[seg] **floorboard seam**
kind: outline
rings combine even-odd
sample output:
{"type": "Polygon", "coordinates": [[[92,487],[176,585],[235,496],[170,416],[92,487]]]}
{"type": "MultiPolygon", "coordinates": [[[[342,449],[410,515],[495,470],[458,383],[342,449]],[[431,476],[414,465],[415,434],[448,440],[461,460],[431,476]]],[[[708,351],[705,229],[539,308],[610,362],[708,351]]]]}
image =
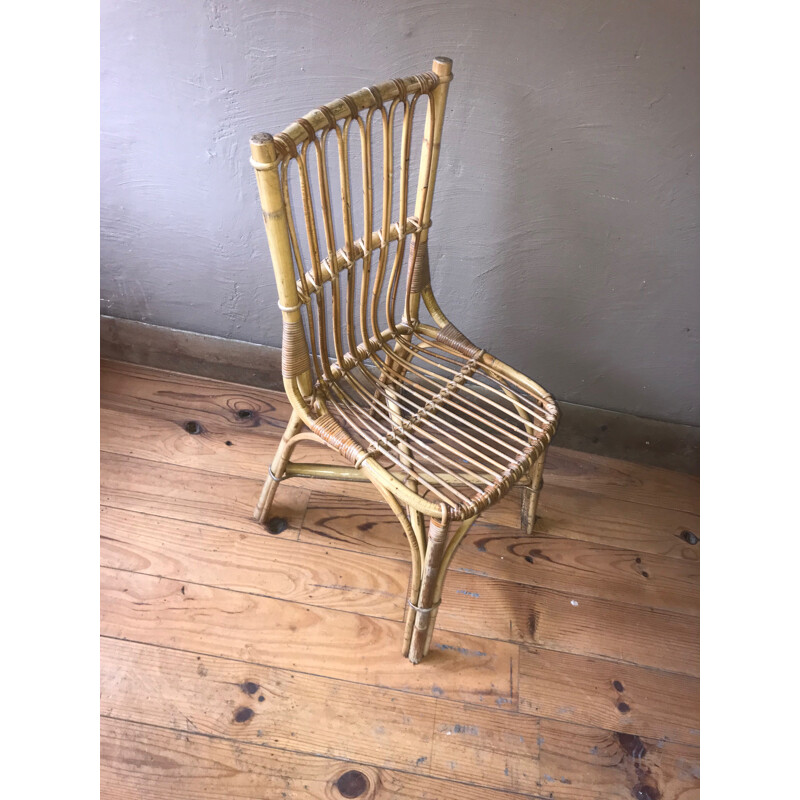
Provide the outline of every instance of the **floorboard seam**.
{"type": "MultiPolygon", "coordinates": [[[[320,674],[261,662],[248,661],[228,656],[180,648],[157,643],[106,634],[101,634],[99,638],[120,642],[167,650],[173,652],[182,653],[273,670],[290,674],[302,675],[327,681],[340,682],[350,685],[367,687],[398,694],[424,698],[434,703],[434,725],[436,717],[436,705],[441,702],[450,703],[490,713],[501,713],[512,718],[517,714],[527,719],[552,721],[567,726],[595,730],[613,734],[618,732],[616,728],[608,728],[541,715],[534,714],[518,709],[510,709],[499,711],[489,706],[460,699],[440,698],[434,695],[378,684],[372,684],[345,678],[320,674]]],[[[675,744],[699,750],[699,745],[676,741],[675,744]]],[[[653,737],[645,736],[645,739],[655,741],[653,737]]],[[[431,758],[433,750],[433,741],[432,739],[431,758]]]]}
{"type": "Polygon", "coordinates": [[[432,774],[424,774],[397,767],[388,767],[384,765],[363,760],[358,760],[343,756],[335,756],[311,751],[295,750],[279,747],[265,743],[254,742],[200,731],[192,731],[149,722],[138,721],[101,713],[100,718],[137,726],[190,736],[197,736],[212,740],[228,742],[236,744],[262,748],[292,754],[324,759],[330,761],[370,766],[374,768],[407,775],[428,780],[440,781],[447,784],[457,784],[479,789],[487,789],[517,797],[531,798],[531,800],[538,800],[539,796],[488,784],[482,784],[451,778],[447,778],[432,774]]]}
{"type": "MultiPolygon", "coordinates": [[[[181,578],[176,578],[119,567],[101,565],[101,569],[105,569],[134,575],[203,587],[225,592],[229,592],[267,599],[299,606],[309,606],[339,613],[344,613],[371,619],[376,619],[400,625],[403,619],[393,619],[389,617],[369,615],[363,612],[314,604],[301,600],[293,600],[264,594],[199,582],[181,578]]],[[[617,663],[651,669],[662,672],[696,678],[698,676],[688,673],[665,669],[622,659],[615,659],[602,654],[591,652],[577,652],[545,647],[536,643],[472,633],[452,629],[446,626],[446,622],[439,621],[438,629],[455,635],[518,646],[530,646],[562,653],[580,655],[617,663]]],[[[655,612],[672,614],[692,620],[697,618],[691,615],[683,615],[676,612],[665,612],[647,607],[623,603],[617,605],[629,606],[655,612]]],[[[568,594],[550,589],[544,589],[564,597],[581,596],[574,593],[568,594]]],[[[613,602],[600,600],[599,602],[613,602]]],[[[598,598],[587,598],[594,600],[598,598]]]]}

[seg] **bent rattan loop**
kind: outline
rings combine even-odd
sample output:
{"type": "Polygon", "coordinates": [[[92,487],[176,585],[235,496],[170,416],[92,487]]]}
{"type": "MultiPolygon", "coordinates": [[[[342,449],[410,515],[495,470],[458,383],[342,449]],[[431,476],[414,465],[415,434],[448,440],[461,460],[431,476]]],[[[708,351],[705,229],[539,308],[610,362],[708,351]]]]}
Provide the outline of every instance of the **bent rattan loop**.
{"type": "Polygon", "coordinates": [[[347,95],[339,99],[347,106],[351,118],[358,116],[358,108],[355,102],[351,96],[347,95]]]}
{"type": "Polygon", "coordinates": [[[328,106],[323,104],[318,108],[323,114],[326,118],[328,124],[327,128],[322,130],[333,130],[336,126],[336,121],[335,116],[328,106]]]}
{"type": "Polygon", "coordinates": [[[366,88],[372,96],[374,101],[375,108],[382,106],[384,102],[380,91],[377,86],[371,86],[366,88]]]}
{"type": "Polygon", "coordinates": [[[397,96],[401,101],[405,101],[408,94],[407,85],[405,81],[401,79],[392,79],[391,82],[396,87],[397,91],[397,96]]]}
{"type": "Polygon", "coordinates": [[[277,153],[283,158],[296,156],[297,150],[295,142],[288,134],[282,132],[275,135],[274,140],[277,153]]]}
{"type": "Polygon", "coordinates": [[[304,145],[307,146],[310,141],[316,141],[316,131],[314,125],[310,121],[302,117],[296,120],[296,124],[300,125],[306,133],[308,138],[304,145]]]}
{"type": "Polygon", "coordinates": [[[443,313],[432,291],[428,240],[447,93],[452,75],[450,59],[435,59],[432,70],[365,88],[313,110],[275,136],[257,135],[251,139],[251,163],[255,170],[283,318],[282,374],[293,413],[270,466],[254,516],[262,523],[267,519],[279,483],[285,474],[370,481],[396,514],[411,550],[411,571],[402,651],[414,664],[424,658],[430,647],[447,567],[468,529],[484,510],[503,499],[519,482],[525,485],[520,512],[527,532],[533,531],[545,454],[558,422],[558,406],[542,387],[472,343],[443,313]],[[290,461],[296,443],[311,439],[333,449],[352,466],[295,464],[290,461]],[[426,324],[420,314],[423,304],[435,324],[426,324]]]}

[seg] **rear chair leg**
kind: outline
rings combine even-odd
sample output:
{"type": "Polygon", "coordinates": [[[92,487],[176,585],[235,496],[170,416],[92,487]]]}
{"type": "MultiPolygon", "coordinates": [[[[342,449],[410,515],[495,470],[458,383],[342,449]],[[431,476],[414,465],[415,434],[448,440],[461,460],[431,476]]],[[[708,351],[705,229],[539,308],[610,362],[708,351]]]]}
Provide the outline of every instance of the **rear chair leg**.
{"type": "Polygon", "coordinates": [[[283,476],[288,462],[295,445],[289,443],[290,439],[300,432],[304,424],[297,411],[293,411],[289,421],[274,456],[257,505],[254,511],[254,519],[262,525],[266,523],[275,495],[279,481],[283,476]]]}
{"type": "Polygon", "coordinates": [[[542,477],[546,452],[546,448],[534,463],[529,474],[529,481],[528,485],[524,487],[522,500],[521,517],[522,524],[528,535],[532,535],[536,519],[536,513],[540,494],[543,483],[542,477]]]}

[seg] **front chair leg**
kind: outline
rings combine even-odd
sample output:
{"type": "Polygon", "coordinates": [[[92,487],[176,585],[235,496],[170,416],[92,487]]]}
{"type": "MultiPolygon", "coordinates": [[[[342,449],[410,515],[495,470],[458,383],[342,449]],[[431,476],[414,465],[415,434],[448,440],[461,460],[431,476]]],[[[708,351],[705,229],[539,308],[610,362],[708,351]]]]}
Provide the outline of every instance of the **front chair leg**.
{"type": "Polygon", "coordinates": [[[534,463],[529,474],[529,483],[523,487],[523,494],[521,512],[521,518],[522,524],[528,535],[532,535],[536,519],[536,513],[540,494],[543,483],[542,477],[546,452],[546,448],[534,463]]]}
{"type": "Polygon", "coordinates": [[[462,521],[448,543],[442,560],[436,584],[426,639],[424,647],[423,656],[427,656],[432,641],[438,610],[441,602],[444,580],[455,552],[469,530],[477,519],[477,515],[462,521]]]}
{"type": "Polygon", "coordinates": [[[408,656],[413,665],[419,663],[427,652],[432,632],[435,597],[441,569],[449,526],[449,515],[444,507],[442,521],[432,518],[430,522],[428,539],[417,602],[411,607],[416,611],[408,656]]]}
{"type": "Polygon", "coordinates": [[[287,464],[295,445],[289,441],[300,432],[304,424],[297,411],[293,410],[291,417],[283,434],[265,480],[258,503],[254,511],[254,519],[262,525],[266,523],[278,485],[278,481],[283,477],[287,464]]]}

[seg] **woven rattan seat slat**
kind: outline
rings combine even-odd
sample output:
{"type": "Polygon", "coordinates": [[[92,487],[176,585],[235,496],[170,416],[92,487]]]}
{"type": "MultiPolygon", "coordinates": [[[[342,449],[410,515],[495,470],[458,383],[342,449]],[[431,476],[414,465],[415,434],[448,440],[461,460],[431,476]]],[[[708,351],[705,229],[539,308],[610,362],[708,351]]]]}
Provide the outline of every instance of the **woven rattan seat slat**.
{"type": "MultiPolygon", "coordinates": [[[[478,426],[459,415],[443,408],[443,404],[454,403],[457,397],[452,395],[442,399],[443,388],[436,393],[425,389],[426,397],[413,390],[411,382],[407,382],[402,385],[404,393],[415,396],[424,403],[434,403],[438,397],[438,405],[443,409],[444,413],[450,416],[462,426],[466,425],[476,431],[482,432],[478,426]]],[[[402,395],[398,395],[392,400],[412,415],[418,413],[419,406],[416,406],[404,399],[402,395]]],[[[475,442],[480,442],[468,431],[460,430],[446,419],[441,421],[460,433],[462,443],[464,437],[475,442]]],[[[505,456],[484,440],[481,445],[501,458],[505,456]]],[[[368,378],[372,380],[378,391],[387,392],[386,387],[375,380],[373,376],[367,372],[368,378]]],[[[518,443],[526,444],[528,439],[519,438],[518,443]]],[[[475,450],[468,444],[464,444],[469,449],[475,450]]],[[[511,452],[516,452],[517,447],[513,447],[511,452]]],[[[476,413],[475,418],[481,419],[476,413]]]]}
{"type": "MultiPolygon", "coordinates": [[[[410,391],[402,400],[399,395],[395,399],[384,393],[378,400],[353,379],[350,384],[361,388],[359,396],[363,405],[353,401],[340,400],[335,405],[342,418],[344,427],[353,424],[352,436],[369,452],[378,451],[389,443],[388,438],[394,435],[393,449],[401,453],[396,444],[398,432],[407,438],[413,433],[425,431],[438,447],[422,446],[424,453],[418,452],[419,457],[429,452],[435,455],[440,468],[453,470],[457,475],[467,462],[474,468],[463,475],[464,483],[477,490],[472,476],[482,472],[494,475],[495,480],[519,463],[520,455],[525,453],[518,443],[509,447],[503,463],[497,459],[505,456],[493,446],[497,437],[487,438],[486,428],[482,431],[478,425],[473,425],[475,434],[483,433],[484,439],[461,430],[461,438],[457,438],[458,428],[444,416],[445,406],[449,403],[456,404],[463,386],[452,377],[438,391],[422,403],[418,397],[416,404],[410,391]],[[365,433],[364,428],[353,423],[353,416],[360,413],[364,421],[374,420],[370,434],[365,433]],[[440,422],[448,422],[453,432],[449,434],[440,427],[431,427],[440,422]],[[388,402],[396,403],[400,418],[389,409],[388,402]],[[451,456],[461,456],[461,464],[451,456]],[[372,416],[366,412],[371,407],[372,416]],[[448,388],[455,389],[449,394],[448,388]]],[[[529,447],[534,441],[524,428],[524,420],[520,418],[517,429],[522,448],[529,447]]],[[[455,506],[450,514],[459,519],[461,511],[455,506]]],[[[455,421],[459,419],[458,413],[449,412],[451,419],[455,421]]],[[[477,367],[474,361],[465,363],[473,370],[477,367]]],[[[474,402],[473,407],[477,409],[486,408],[474,402]]],[[[496,484],[490,482],[489,487],[494,488],[496,484]]],[[[417,435],[415,444],[421,441],[417,435]]]]}
{"type": "MultiPolygon", "coordinates": [[[[458,400],[461,404],[460,412],[475,419],[479,420],[501,433],[504,427],[506,433],[515,434],[517,430],[510,421],[498,415],[490,409],[481,407],[462,395],[458,400]]],[[[433,387],[438,386],[433,379],[440,376],[423,368],[413,365],[409,362],[403,362],[407,372],[419,376],[433,387]]],[[[480,394],[469,391],[479,398],[480,394]]],[[[521,444],[525,439],[517,439],[521,444]]],[[[458,405],[454,398],[453,405],[458,405]]],[[[393,375],[400,374],[394,370],[393,375]]],[[[516,419],[522,419],[517,414],[516,419]]],[[[425,389],[418,384],[419,388],[425,389]]]]}
{"type": "MultiPolygon", "coordinates": [[[[478,455],[482,455],[470,444],[463,441],[465,435],[470,441],[478,443],[487,450],[503,458],[503,455],[494,448],[481,441],[467,432],[460,431],[451,423],[446,420],[438,420],[453,430],[460,433],[461,438],[456,437],[455,435],[436,426],[432,426],[434,430],[460,444],[460,449],[452,447],[444,442],[440,442],[443,446],[455,453],[462,453],[465,449],[478,455]]],[[[419,407],[409,403],[399,394],[390,399],[399,406],[401,411],[413,415],[417,413],[419,407]]],[[[394,427],[394,422],[391,416],[377,406],[376,410],[391,421],[394,427]]],[[[424,417],[420,417],[420,425],[431,425],[432,421],[424,417]]],[[[377,389],[383,393],[388,393],[386,387],[376,382],[377,389]]],[[[425,443],[420,440],[420,446],[429,449],[425,443]]],[[[497,462],[489,460],[496,467],[500,466],[497,462]]],[[[409,431],[405,428],[405,434],[410,435],[409,431]]],[[[370,405],[370,410],[374,408],[374,403],[370,405]]],[[[403,392],[409,391],[407,385],[403,392]]],[[[481,431],[476,425],[475,430],[481,431]]]]}
{"type": "MultiPolygon", "coordinates": [[[[367,453],[378,452],[386,454],[386,448],[396,451],[406,458],[405,466],[415,465],[420,468],[419,460],[410,461],[408,454],[397,444],[397,440],[390,440],[391,429],[382,435],[377,428],[378,433],[370,440],[368,436],[363,438],[367,443],[367,453]]],[[[448,469],[440,463],[444,461],[450,464],[451,468],[460,466],[458,463],[442,452],[437,452],[423,441],[412,435],[411,431],[400,428],[403,432],[402,441],[408,439],[413,443],[434,454],[436,458],[430,460],[440,469],[448,469]]],[[[353,418],[347,418],[347,409],[337,405],[337,410],[346,420],[345,425],[353,418]]],[[[355,406],[353,410],[367,417],[365,409],[355,406]]],[[[363,431],[354,425],[354,433],[364,436],[363,431]]],[[[457,496],[464,502],[469,502],[468,498],[458,492],[457,496]]],[[[454,448],[447,448],[458,455],[458,450],[454,448]]],[[[471,485],[469,478],[465,477],[464,482],[471,485]]],[[[432,476],[434,475],[422,468],[422,471],[432,476]]],[[[391,416],[385,415],[390,423],[391,416]]],[[[447,500],[440,494],[440,498],[447,500]]],[[[450,486],[449,491],[454,491],[450,486]]],[[[472,487],[479,491],[478,487],[472,487]]]]}
{"type": "Polygon", "coordinates": [[[527,486],[520,519],[529,534],[533,529],[545,452],[557,426],[558,410],[551,396],[540,386],[471,342],[445,317],[432,292],[428,241],[445,106],[453,69],[449,58],[436,58],[431,71],[378,84],[318,107],[274,137],[261,133],[251,138],[251,163],[255,170],[284,325],[282,370],[293,414],[274,456],[255,511],[257,520],[266,523],[280,481],[300,475],[371,481],[395,513],[408,540],[412,565],[402,651],[416,664],[429,650],[447,568],[457,547],[482,511],[502,499],[520,480],[527,486]],[[291,463],[294,446],[310,438],[336,450],[351,463],[351,467],[291,463]],[[420,318],[424,307],[436,326],[420,318]],[[416,144],[419,161],[410,158],[416,144]]]}

